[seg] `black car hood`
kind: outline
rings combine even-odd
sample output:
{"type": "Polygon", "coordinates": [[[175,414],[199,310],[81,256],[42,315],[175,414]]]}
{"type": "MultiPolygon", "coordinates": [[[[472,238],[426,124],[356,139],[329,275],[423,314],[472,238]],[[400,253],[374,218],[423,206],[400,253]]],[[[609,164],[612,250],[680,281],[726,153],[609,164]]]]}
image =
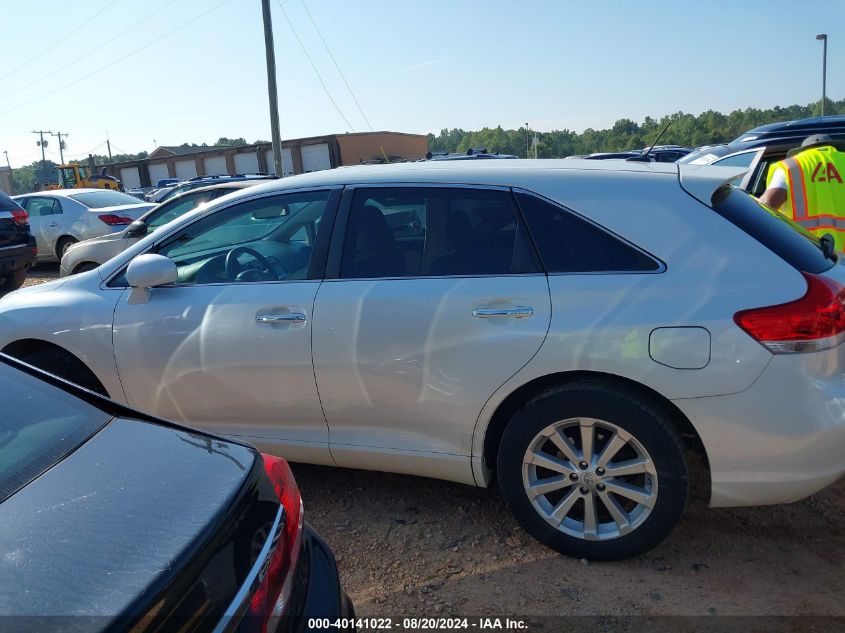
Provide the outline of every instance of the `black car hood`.
{"type": "MultiPolygon", "coordinates": [[[[126,418],[115,418],[91,439],[58,464],[0,504],[0,614],[24,616],[98,616],[77,619],[88,624],[77,628],[71,621],[55,622],[58,628],[108,629],[114,617],[132,618],[149,610],[149,604],[197,555],[197,550],[215,533],[216,525],[225,521],[233,503],[242,496],[245,484],[255,478],[257,453],[249,447],[163,425],[126,418]]],[[[236,589],[237,577],[229,582],[236,589]]]]}

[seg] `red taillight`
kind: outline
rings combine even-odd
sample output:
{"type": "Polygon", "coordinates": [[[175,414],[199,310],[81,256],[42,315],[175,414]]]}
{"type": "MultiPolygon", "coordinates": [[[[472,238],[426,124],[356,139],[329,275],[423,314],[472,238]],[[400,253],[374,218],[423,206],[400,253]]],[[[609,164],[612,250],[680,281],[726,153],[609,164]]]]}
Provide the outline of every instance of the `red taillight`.
{"type": "Polygon", "coordinates": [[[16,224],[24,226],[28,224],[28,214],[23,208],[11,209],[11,214],[16,224]]]}
{"type": "Polygon", "coordinates": [[[773,353],[788,353],[818,351],[835,347],[841,342],[845,326],[845,287],[828,278],[803,272],[808,285],[807,293],[800,299],[784,304],[741,311],[734,316],[734,322],[773,353]]]}
{"type": "Polygon", "coordinates": [[[114,214],[102,214],[97,217],[106,224],[110,226],[129,225],[134,221],[131,218],[114,214]]]}
{"type": "Polygon", "coordinates": [[[301,496],[292,472],[287,462],[283,459],[263,453],[264,468],[284,509],[284,525],[270,555],[270,560],[260,584],[252,597],[248,615],[259,618],[262,623],[261,630],[266,631],[268,621],[281,615],[288,600],[301,546],[303,519],[301,496]]]}

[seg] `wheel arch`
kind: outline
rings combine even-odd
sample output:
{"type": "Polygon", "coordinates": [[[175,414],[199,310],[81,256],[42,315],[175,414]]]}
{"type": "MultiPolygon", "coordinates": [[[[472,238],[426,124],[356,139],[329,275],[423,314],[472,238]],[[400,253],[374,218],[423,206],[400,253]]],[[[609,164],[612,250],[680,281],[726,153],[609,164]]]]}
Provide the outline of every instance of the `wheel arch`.
{"type": "Polygon", "coordinates": [[[25,338],[8,343],[1,351],[24,362],[28,362],[36,355],[45,353],[53,356],[56,361],[65,361],[69,370],[63,373],[57,372],[52,368],[33,363],[31,364],[65,379],[110,397],[108,391],[94,371],[79,357],[65,348],[52,342],[35,338],[25,338]]]}
{"type": "Polygon", "coordinates": [[[64,233],[57,237],[53,244],[53,252],[59,262],[61,261],[62,257],[60,250],[64,242],[68,240],[72,240],[74,242],[79,242],[79,239],[67,233],[64,233]]]}
{"type": "Polygon", "coordinates": [[[689,419],[676,405],[653,389],[636,381],[616,375],[592,371],[572,371],[550,374],[535,378],[512,391],[496,408],[489,420],[484,432],[482,459],[484,467],[490,474],[488,483],[492,483],[496,476],[496,462],[503,435],[508,423],[516,412],[533,398],[552,388],[587,380],[598,381],[610,386],[616,385],[637,392],[653,401],[662,408],[683,440],[685,448],[700,457],[704,472],[696,473],[698,477],[706,478],[706,482],[702,481],[708,497],[710,488],[710,466],[706,450],[699,434],[689,419]]]}

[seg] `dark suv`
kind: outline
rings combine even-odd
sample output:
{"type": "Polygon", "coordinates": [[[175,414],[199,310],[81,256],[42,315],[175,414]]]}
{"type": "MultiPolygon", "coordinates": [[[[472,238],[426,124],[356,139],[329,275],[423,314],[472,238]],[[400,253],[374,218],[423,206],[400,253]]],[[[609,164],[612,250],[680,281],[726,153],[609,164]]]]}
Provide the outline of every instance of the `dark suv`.
{"type": "Polygon", "coordinates": [[[4,294],[10,291],[20,288],[26,278],[26,270],[35,265],[37,248],[34,236],[30,233],[27,213],[23,208],[0,190],[0,294],[4,294]]]}
{"type": "Polygon", "coordinates": [[[788,150],[800,146],[802,141],[807,137],[814,134],[827,134],[837,143],[845,143],[845,116],[837,116],[817,117],[765,125],[749,130],[727,144],[700,147],[676,162],[683,164],[708,164],[735,167],[747,167],[748,171],[731,183],[756,196],[760,196],[765,191],[769,166],[785,158],[788,150]]]}

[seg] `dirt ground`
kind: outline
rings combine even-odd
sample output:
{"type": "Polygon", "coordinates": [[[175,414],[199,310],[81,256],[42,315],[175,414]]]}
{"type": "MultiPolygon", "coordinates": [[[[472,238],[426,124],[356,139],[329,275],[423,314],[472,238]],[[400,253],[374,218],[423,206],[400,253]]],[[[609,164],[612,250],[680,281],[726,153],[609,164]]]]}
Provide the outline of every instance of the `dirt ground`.
{"type": "MultiPolygon", "coordinates": [[[[343,582],[360,616],[515,616],[584,615],[589,616],[740,615],[845,616],[845,480],[806,500],[786,506],[711,510],[701,501],[693,498],[680,525],[664,543],[645,556],[619,563],[591,563],[562,557],[539,545],[518,528],[497,492],[415,477],[294,464],[295,475],[302,490],[307,521],[322,534],[336,554],[343,582]]],[[[36,268],[27,283],[38,283],[57,277],[56,266],[36,268]]],[[[793,630],[833,630],[798,624],[793,630]]]]}

